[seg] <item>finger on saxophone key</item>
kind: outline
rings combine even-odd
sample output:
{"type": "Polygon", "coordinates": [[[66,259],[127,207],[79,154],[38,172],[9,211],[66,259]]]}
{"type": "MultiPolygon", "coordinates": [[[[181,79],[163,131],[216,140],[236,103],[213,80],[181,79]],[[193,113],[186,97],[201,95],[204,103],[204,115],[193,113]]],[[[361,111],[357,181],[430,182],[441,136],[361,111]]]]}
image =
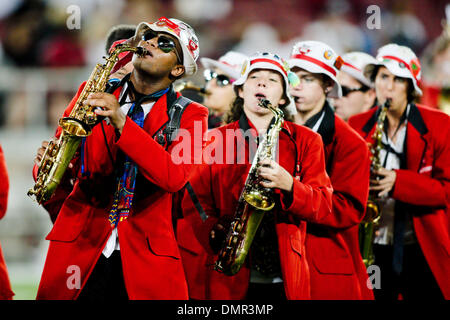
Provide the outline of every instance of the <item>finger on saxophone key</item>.
{"type": "Polygon", "coordinates": [[[41,145],[42,146],[38,148],[36,156],[34,162],[37,166],[39,166],[42,160],[42,158],[47,147],[49,142],[47,141],[42,141],[41,145]]]}

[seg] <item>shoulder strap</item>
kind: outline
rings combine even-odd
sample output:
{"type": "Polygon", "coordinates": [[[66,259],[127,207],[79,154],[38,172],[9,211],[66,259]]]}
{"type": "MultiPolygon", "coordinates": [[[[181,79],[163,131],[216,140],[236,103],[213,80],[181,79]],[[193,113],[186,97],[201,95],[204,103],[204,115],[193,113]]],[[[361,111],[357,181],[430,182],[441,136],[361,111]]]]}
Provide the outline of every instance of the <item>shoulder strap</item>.
{"type": "Polygon", "coordinates": [[[197,196],[194,191],[190,182],[187,182],[185,186],[186,189],[191,199],[199,214],[202,221],[205,222],[208,217],[208,216],[204,210],[197,196]]]}
{"type": "Polygon", "coordinates": [[[164,127],[163,134],[165,135],[167,143],[166,148],[168,148],[177,134],[177,132],[180,126],[181,118],[183,113],[186,108],[192,101],[186,97],[180,96],[170,105],[168,107],[168,113],[169,121],[165,128],[164,127]]]}

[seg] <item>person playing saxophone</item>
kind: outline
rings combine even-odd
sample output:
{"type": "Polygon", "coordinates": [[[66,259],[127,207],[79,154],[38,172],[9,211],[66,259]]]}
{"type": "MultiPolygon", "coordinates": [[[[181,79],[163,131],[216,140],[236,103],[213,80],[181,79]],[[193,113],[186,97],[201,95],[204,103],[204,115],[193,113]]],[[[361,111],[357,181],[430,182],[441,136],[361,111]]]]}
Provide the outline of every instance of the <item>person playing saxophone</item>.
{"type": "MultiPolygon", "coordinates": [[[[204,278],[206,299],[264,299],[274,301],[281,299],[310,299],[310,293],[308,264],[304,256],[305,250],[306,221],[314,221],[330,214],[332,188],[325,167],[323,145],[319,135],[307,128],[299,126],[285,119],[281,124],[273,112],[263,105],[268,102],[287,117],[296,111],[289,93],[289,79],[293,79],[286,62],[277,55],[269,53],[258,53],[248,58],[244,64],[239,78],[233,84],[237,96],[226,118],[227,125],[209,131],[209,143],[204,150],[204,163],[190,181],[194,195],[185,194],[183,205],[185,212],[197,211],[204,218],[204,222],[192,225],[197,237],[209,254],[206,264],[209,268],[204,278]],[[230,235],[237,239],[230,228],[237,223],[250,221],[233,220],[240,212],[241,205],[248,208],[241,200],[243,189],[247,190],[247,181],[252,181],[255,188],[262,186],[272,192],[275,206],[271,211],[265,211],[245,260],[238,271],[231,276],[225,267],[229,261],[221,260],[218,254],[230,249],[236,249],[226,243],[230,235]],[[252,163],[266,141],[276,124],[281,125],[278,138],[274,140],[275,158],[261,158],[253,175],[255,168],[252,163]]],[[[255,226],[249,222],[247,229],[255,226]]]]}
{"type": "MultiPolygon", "coordinates": [[[[230,51],[216,60],[204,57],[199,59],[205,69],[203,74],[206,82],[204,86],[207,93],[204,98],[203,103],[209,110],[208,123],[208,130],[222,125],[223,117],[230,108],[236,96],[232,83],[239,77],[243,62],[245,61],[246,56],[237,52],[230,51]]],[[[200,219],[198,212],[190,216],[183,216],[183,218],[177,220],[176,233],[188,285],[189,293],[191,299],[205,299],[205,290],[204,285],[206,252],[193,233],[190,219],[200,219]]]]}
{"type": "Polygon", "coordinates": [[[382,135],[382,148],[380,152],[381,168],[374,173],[378,179],[372,179],[370,190],[376,192],[381,208],[381,216],[373,247],[375,263],[381,270],[381,288],[374,288],[375,299],[395,300],[401,297],[406,300],[417,300],[450,298],[450,238],[449,225],[450,173],[450,147],[448,140],[450,133],[450,117],[442,112],[414,103],[415,98],[422,94],[419,84],[421,77],[421,67],[418,58],[410,48],[394,44],[388,44],[378,49],[377,61],[366,66],[365,75],[374,83],[379,106],[364,113],[351,117],[348,122],[365,140],[373,144],[373,136],[382,107],[390,99],[390,105],[386,112],[382,135]]]}
{"type": "Polygon", "coordinates": [[[317,41],[301,41],[294,45],[289,63],[292,71],[300,78],[300,85],[291,89],[297,110],[294,123],[310,128],[321,135],[324,145],[327,171],[333,185],[332,214],[317,222],[308,224],[306,243],[306,256],[311,265],[311,298],[319,300],[330,299],[373,299],[373,294],[367,286],[367,272],[359,252],[358,239],[358,226],[363,218],[369,190],[369,154],[366,143],[352,128],[336,115],[328,99],[341,96],[341,87],[337,80],[344,60],[327,44],[317,41]]]}
{"type": "MultiPolygon", "coordinates": [[[[179,100],[179,94],[174,91],[172,84],[177,79],[194,74],[197,68],[196,61],[199,54],[198,40],[193,29],[181,20],[162,17],[154,23],[141,22],[130,42],[140,48],[140,54],[127,53],[115,66],[115,70],[132,60],[134,70],[105,92],[92,92],[81,104],[85,106],[96,106],[101,108],[95,110],[97,116],[106,118],[92,128],[92,133],[82,140],[81,145],[71,162],[76,178],[73,189],[63,203],[52,229],[47,237],[50,243],[36,299],[122,300],[131,299],[188,299],[187,287],[172,224],[172,195],[185,185],[194,164],[199,161],[193,158],[201,152],[203,136],[207,128],[207,108],[194,102],[185,105],[179,124],[179,131],[190,135],[191,140],[182,139],[184,147],[190,147],[189,158],[183,157],[180,162],[174,150],[179,147],[180,140],[166,134],[169,107],[179,100]],[[194,127],[199,128],[196,135],[194,127]]],[[[86,84],[83,83],[63,116],[70,114],[86,84]]],[[[57,136],[61,134],[61,128],[57,128],[57,136]]],[[[35,158],[38,164],[41,160],[39,155],[35,158]]],[[[63,187],[63,182],[57,190],[63,187]]]]}

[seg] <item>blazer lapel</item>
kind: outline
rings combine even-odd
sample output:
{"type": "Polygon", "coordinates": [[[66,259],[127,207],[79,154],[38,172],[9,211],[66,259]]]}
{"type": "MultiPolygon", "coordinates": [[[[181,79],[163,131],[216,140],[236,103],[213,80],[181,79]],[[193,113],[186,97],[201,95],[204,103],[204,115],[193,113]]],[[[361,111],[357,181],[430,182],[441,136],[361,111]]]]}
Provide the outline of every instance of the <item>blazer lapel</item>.
{"type": "Polygon", "coordinates": [[[144,122],[143,129],[154,137],[158,131],[164,128],[164,126],[169,120],[167,112],[167,94],[162,95],[155,103],[151,109],[144,122]]]}
{"type": "Polygon", "coordinates": [[[293,131],[290,127],[290,122],[285,121],[281,130],[279,134],[278,157],[278,163],[284,168],[291,174],[295,176],[298,172],[296,166],[298,165],[297,161],[298,153],[296,145],[296,138],[297,137],[293,136],[293,131]]]}
{"type": "Polygon", "coordinates": [[[376,125],[380,111],[381,110],[378,106],[377,109],[373,112],[371,116],[368,120],[364,125],[362,129],[365,135],[362,137],[367,140],[368,137],[372,137],[376,127],[376,125]]]}
{"type": "Polygon", "coordinates": [[[426,137],[428,132],[428,130],[418,109],[414,104],[411,104],[410,112],[408,116],[407,134],[406,141],[406,151],[407,159],[406,157],[407,168],[416,172],[420,170],[424,157],[427,146],[427,141],[426,137]]]}

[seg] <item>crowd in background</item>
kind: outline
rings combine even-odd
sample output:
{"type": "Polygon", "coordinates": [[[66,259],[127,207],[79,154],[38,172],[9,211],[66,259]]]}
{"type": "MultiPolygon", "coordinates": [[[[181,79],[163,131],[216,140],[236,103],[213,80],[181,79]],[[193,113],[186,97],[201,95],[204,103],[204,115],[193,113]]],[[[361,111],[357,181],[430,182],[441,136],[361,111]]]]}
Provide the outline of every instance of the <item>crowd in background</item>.
{"type": "MultiPolygon", "coordinates": [[[[111,27],[118,24],[133,24],[137,21],[152,21],[158,17],[170,14],[189,22],[198,32],[201,48],[200,56],[217,58],[231,49],[248,55],[261,50],[275,52],[286,58],[294,42],[301,40],[319,40],[329,44],[340,54],[350,51],[363,51],[374,55],[376,49],[386,43],[392,42],[409,47],[420,55],[428,44],[442,32],[441,21],[444,17],[445,1],[385,1],[323,0],[311,2],[288,0],[257,0],[244,1],[222,0],[169,1],[153,0],[98,0],[94,1],[78,0],[63,1],[49,0],[8,0],[0,10],[0,65],[18,68],[63,68],[82,67],[91,68],[105,55],[104,46],[106,34],[111,27]],[[375,4],[380,11],[379,28],[369,29],[367,24],[370,16],[378,12],[366,9],[375,4]]],[[[65,104],[74,92],[51,92],[47,95],[48,105],[65,104]]],[[[5,124],[11,116],[5,108],[6,101],[10,101],[2,91],[0,124],[5,124]]],[[[23,99],[15,98],[14,103],[23,103],[23,99]]],[[[48,124],[53,125],[52,117],[48,116],[48,124]]],[[[24,122],[15,121],[19,126],[24,122]]]]}

